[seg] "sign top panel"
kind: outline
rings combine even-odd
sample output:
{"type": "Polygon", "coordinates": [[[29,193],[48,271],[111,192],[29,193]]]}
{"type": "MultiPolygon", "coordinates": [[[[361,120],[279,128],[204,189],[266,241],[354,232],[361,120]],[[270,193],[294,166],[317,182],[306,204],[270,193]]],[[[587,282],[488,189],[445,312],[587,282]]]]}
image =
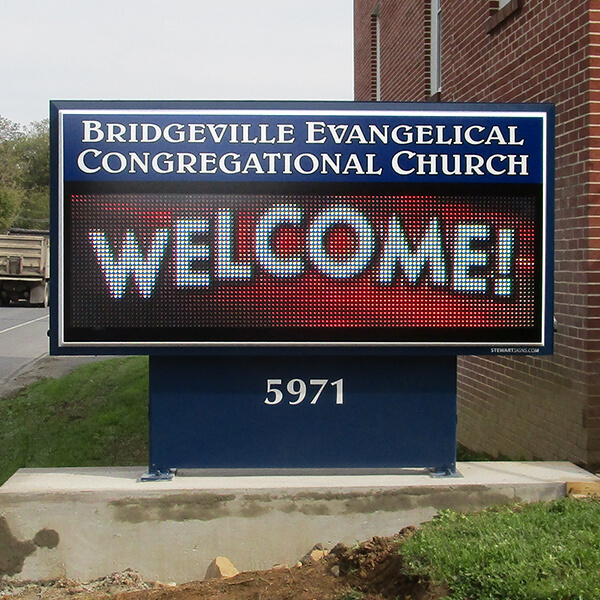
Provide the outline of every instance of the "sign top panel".
{"type": "Polygon", "coordinates": [[[198,351],[203,348],[274,347],[360,348],[465,353],[548,353],[552,345],[553,107],[546,105],[246,102],[51,102],[53,197],[53,255],[56,278],[51,331],[53,353],[198,351]]]}
{"type": "Polygon", "coordinates": [[[212,181],[299,181],[453,182],[514,183],[542,183],[546,155],[538,150],[547,126],[548,107],[505,106],[502,111],[493,105],[416,105],[345,103],[311,104],[240,104],[170,103],[168,108],[152,103],[63,103],[54,104],[59,113],[61,137],[70,142],[63,148],[65,181],[212,181]]]}

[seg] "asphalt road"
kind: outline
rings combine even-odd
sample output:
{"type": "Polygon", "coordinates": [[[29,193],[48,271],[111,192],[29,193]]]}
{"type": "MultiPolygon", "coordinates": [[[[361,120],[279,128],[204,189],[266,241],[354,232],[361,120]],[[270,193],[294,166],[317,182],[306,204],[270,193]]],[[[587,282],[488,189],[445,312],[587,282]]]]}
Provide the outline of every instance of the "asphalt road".
{"type": "Polygon", "coordinates": [[[12,394],[39,379],[60,377],[85,363],[107,359],[107,356],[48,356],[49,342],[47,333],[49,325],[48,309],[19,306],[0,307],[0,399],[12,394]]]}
{"type": "Polygon", "coordinates": [[[22,371],[28,367],[35,361],[48,354],[48,340],[47,331],[49,326],[48,319],[48,309],[16,306],[0,307],[0,384],[14,378],[22,371]]]}

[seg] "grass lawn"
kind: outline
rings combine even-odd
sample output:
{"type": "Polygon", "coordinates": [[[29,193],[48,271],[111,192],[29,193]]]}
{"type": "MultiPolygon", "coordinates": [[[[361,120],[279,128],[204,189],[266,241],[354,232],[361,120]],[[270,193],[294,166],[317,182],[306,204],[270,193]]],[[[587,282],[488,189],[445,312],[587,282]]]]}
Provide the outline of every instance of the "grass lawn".
{"type": "MultiPolygon", "coordinates": [[[[44,379],[33,384],[18,394],[0,400],[0,486],[18,469],[24,467],[38,467],[148,465],[148,357],[126,357],[86,364],[58,379],[44,379]]],[[[459,460],[493,460],[491,456],[472,452],[459,445],[457,456],[459,460]]]]}
{"type": "Polygon", "coordinates": [[[448,600],[597,600],[600,596],[600,500],[578,500],[567,498],[552,502],[493,508],[474,515],[445,511],[432,521],[423,525],[401,548],[405,567],[410,574],[428,578],[451,589],[448,600]]]}
{"type": "Polygon", "coordinates": [[[87,364],[59,379],[45,379],[33,384],[17,395],[0,400],[0,486],[20,467],[108,466],[121,465],[144,465],[148,463],[148,357],[127,357],[87,364]]]}

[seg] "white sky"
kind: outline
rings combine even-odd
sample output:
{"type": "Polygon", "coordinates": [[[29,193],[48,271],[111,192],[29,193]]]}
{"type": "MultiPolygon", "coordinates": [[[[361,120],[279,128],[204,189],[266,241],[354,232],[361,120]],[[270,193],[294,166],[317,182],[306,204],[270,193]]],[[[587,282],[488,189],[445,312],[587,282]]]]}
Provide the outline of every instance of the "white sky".
{"type": "Polygon", "coordinates": [[[0,115],[22,124],[48,117],[48,100],[104,99],[263,100],[351,100],[353,96],[352,0],[0,0],[0,115]]]}

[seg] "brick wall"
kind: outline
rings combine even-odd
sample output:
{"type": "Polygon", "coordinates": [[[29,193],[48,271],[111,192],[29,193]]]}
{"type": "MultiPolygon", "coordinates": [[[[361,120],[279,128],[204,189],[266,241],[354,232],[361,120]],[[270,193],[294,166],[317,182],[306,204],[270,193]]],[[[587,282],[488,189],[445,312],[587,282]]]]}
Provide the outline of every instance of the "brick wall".
{"type": "MultiPolygon", "coordinates": [[[[547,102],[556,104],[556,192],[555,313],[558,323],[553,357],[503,358],[472,357],[459,359],[459,440],[473,449],[520,458],[566,459],[585,464],[600,463],[600,170],[595,161],[600,158],[600,6],[579,0],[513,0],[499,13],[496,0],[442,1],[442,101],[547,102]]],[[[383,0],[380,6],[382,82],[382,100],[424,100],[428,95],[428,0],[383,0]]],[[[355,99],[369,100],[369,84],[363,69],[365,25],[377,4],[371,0],[355,0],[355,99]]]]}
{"type": "Polygon", "coordinates": [[[426,29],[429,19],[429,1],[423,0],[402,2],[383,0],[355,1],[355,99],[368,101],[373,99],[372,58],[372,41],[371,16],[379,13],[380,24],[381,90],[381,100],[396,100],[401,101],[424,100],[429,87],[428,82],[429,48],[423,45],[424,36],[428,36],[426,29]],[[368,54],[370,60],[364,60],[368,54]],[[403,61],[398,60],[399,55],[403,61]]]}

